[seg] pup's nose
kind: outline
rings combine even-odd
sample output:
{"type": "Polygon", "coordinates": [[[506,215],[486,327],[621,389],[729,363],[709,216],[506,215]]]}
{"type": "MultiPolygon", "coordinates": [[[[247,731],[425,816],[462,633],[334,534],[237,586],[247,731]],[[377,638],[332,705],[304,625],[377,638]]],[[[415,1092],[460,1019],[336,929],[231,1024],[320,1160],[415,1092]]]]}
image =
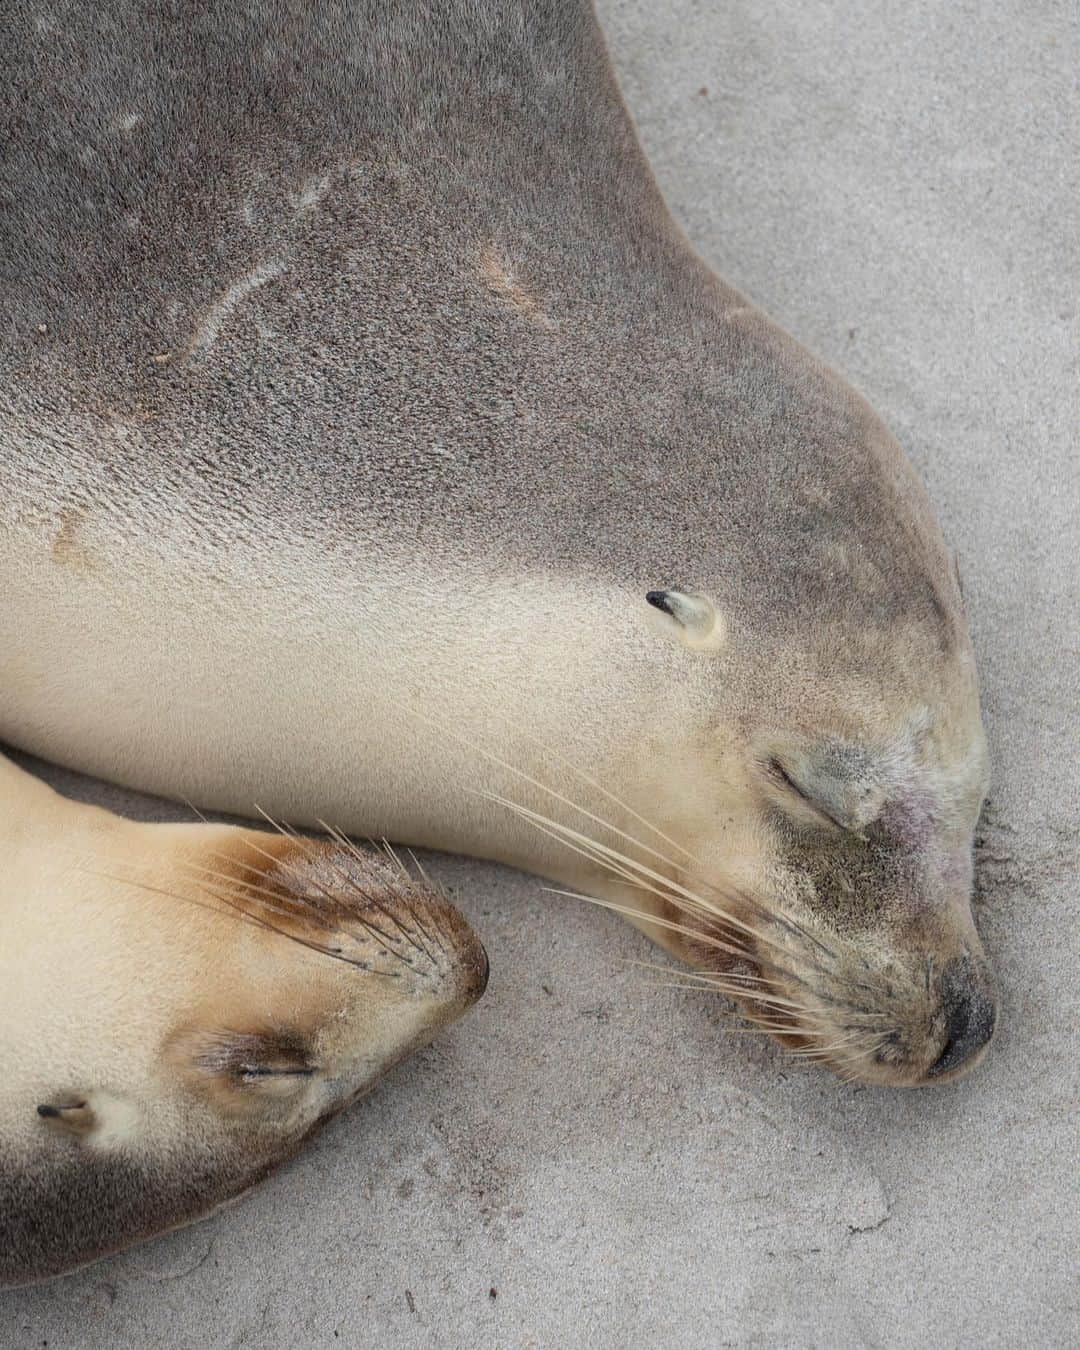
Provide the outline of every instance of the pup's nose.
{"type": "Polygon", "coordinates": [[[993,1037],[998,1009],[987,974],[966,955],[952,960],[943,969],[940,981],[941,1004],[946,1015],[946,1041],[940,1056],[927,1072],[930,1077],[937,1077],[956,1069],[970,1061],[993,1037]]]}

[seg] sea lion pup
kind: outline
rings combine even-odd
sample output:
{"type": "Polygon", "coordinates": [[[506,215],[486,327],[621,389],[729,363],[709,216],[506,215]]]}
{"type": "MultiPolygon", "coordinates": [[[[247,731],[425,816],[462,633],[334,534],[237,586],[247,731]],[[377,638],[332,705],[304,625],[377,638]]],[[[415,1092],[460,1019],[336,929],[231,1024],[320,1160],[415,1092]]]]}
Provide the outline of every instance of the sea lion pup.
{"type": "Polygon", "coordinates": [[[591,8],[580,0],[446,0],[418,5],[188,6],[172,12],[108,0],[51,24],[28,2],[9,7],[4,86],[5,315],[0,330],[0,734],[43,755],[143,788],[241,812],[259,800],[278,816],[506,860],[617,904],[799,1050],[863,1081],[937,1084],[978,1061],[994,1029],[996,1000],[969,906],[973,830],[988,779],[976,675],[954,563],[899,446],[865,401],[698,260],[664,206],[620,98],[591,8]]]}
{"type": "Polygon", "coordinates": [[[345,847],[221,825],[148,825],[69,801],[0,756],[0,1285],[27,1283],[57,1274],[205,1215],[261,1179],[385,1071],[465,1010],[482,992],[487,974],[483,949],[448,902],[381,858],[345,847]]]}

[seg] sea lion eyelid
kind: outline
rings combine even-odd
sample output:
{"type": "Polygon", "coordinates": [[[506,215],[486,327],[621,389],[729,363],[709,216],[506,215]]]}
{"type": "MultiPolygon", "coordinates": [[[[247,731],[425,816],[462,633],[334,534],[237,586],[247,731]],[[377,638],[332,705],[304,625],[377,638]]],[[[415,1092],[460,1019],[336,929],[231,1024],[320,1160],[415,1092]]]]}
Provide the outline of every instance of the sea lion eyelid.
{"type": "Polygon", "coordinates": [[[805,808],[812,812],[824,824],[831,829],[852,832],[851,827],[840,821],[814,800],[809,795],[788,772],[777,756],[770,756],[764,765],[765,772],[771,781],[785,789],[788,795],[795,797],[805,808]]]}
{"type": "Polygon", "coordinates": [[[236,1075],[243,1081],[256,1081],[269,1078],[290,1078],[313,1077],[317,1071],[313,1065],[293,1066],[276,1066],[252,1064],[240,1066],[236,1075]]]}
{"type": "Polygon", "coordinates": [[[320,1074],[320,1066],[312,1057],[303,1037],[287,1031],[269,1029],[243,1032],[226,1029],[207,1030],[189,1028],[179,1032],[172,1038],[168,1054],[186,1075],[194,1074],[194,1082],[209,1087],[216,1083],[218,1090],[235,1091],[264,1089],[271,1092],[296,1087],[320,1074]]]}

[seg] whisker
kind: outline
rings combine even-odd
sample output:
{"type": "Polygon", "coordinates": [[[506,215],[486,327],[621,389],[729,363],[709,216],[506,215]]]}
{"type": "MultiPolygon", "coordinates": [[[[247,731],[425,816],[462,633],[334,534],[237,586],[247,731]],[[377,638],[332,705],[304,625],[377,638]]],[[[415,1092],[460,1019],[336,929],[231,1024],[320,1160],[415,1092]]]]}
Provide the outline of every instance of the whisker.
{"type": "MultiPolygon", "coordinates": [[[[678,895],[704,911],[706,916],[718,918],[728,925],[736,928],[786,954],[788,949],[757,927],[749,924],[728,912],[711,905],[679,883],[664,877],[644,864],[620,854],[597,841],[591,840],[571,828],[494,794],[482,793],[485,797],[498,802],[535,825],[556,831],[559,836],[567,836],[579,845],[583,843],[601,855],[596,861],[603,863],[609,854],[625,867],[633,868],[666,889],[656,893],[676,904],[678,895]]],[[[619,875],[618,867],[610,867],[614,874],[619,875]]],[[[826,975],[824,968],[818,967],[826,975]]]]}
{"type": "MultiPolygon", "coordinates": [[[[432,956],[418,942],[416,938],[399,920],[396,915],[383,904],[376,895],[364,888],[343,868],[338,864],[330,850],[320,856],[342,880],[344,884],[360,895],[371,905],[378,909],[398,930],[407,943],[415,950],[426,956],[432,956]]],[[[345,837],[321,820],[318,823],[340,844],[345,837]]],[[[362,855],[357,855],[356,861],[363,863],[362,855]]],[[[411,886],[413,880],[405,875],[411,886]]],[[[388,940],[392,940],[388,934],[384,934],[388,940]]]]}
{"type": "Polygon", "coordinates": [[[394,850],[388,839],[384,837],[380,842],[382,848],[386,855],[398,868],[401,872],[404,878],[411,880],[408,871],[394,850]]]}
{"type": "MultiPolygon", "coordinates": [[[[369,840],[372,849],[382,854],[387,861],[397,865],[408,884],[401,897],[401,902],[407,911],[423,941],[414,934],[410,939],[415,949],[423,953],[428,959],[438,960],[437,953],[431,948],[442,949],[437,939],[433,937],[424,924],[412,900],[413,880],[390,849],[381,847],[374,840],[369,840]]],[[[318,823],[360,866],[368,865],[362,850],[342,831],[320,818],[318,823]]],[[[373,903],[379,903],[369,896],[373,903]]]]}
{"type": "Polygon", "coordinates": [[[108,873],[96,873],[88,870],[89,874],[121,884],[130,885],[146,893],[158,895],[202,908],[215,915],[249,923],[314,953],[337,960],[371,974],[391,977],[391,972],[380,971],[354,959],[339,951],[295,933],[281,929],[261,916],[245,908],[236,897],[218,892],[206,886],[206,893],[227,908],[223,909],[189,895],[151,884],[136,877],[126,877],[108,873]]]}
{"type": "MultiPolygon", "coordinates": [[[[282,893],[243,877],[235,877],[191,861],[181,860],[179,866],[196,877],[242,890],[245,895],[258,896],[260,904],[286,917],[295,918],[295,906],[289,907],[282,893]]],[[[335,927],[321,912],[305,908],[305,918],[330,931],[335,927]]],[[[255,871],[255,875],[265,875],[248,864],[238,860],[240,866],[255,871]]],[[[219,854],[209,855],[223,861],[232,861],[219,854]]]]}
{"type": "MultiPolygon", "coordinates": [[[[402,872],[407,885],[402,897],[402,901],[418,931],[430,943],[437,945],[425,927],[412,903],[411,894],[413,880],[390,850],[389,859],[396,863],[402,872]]],[[[368,899],[380,909],[399,929],[414,948],[431,960],[437,959],[435,953],[416,934],[412,934],[374,897],[365,893],[368,899]]],[[[359,865],[365,865],[366,860],[361,850],[339,829],[330,825],[320,818],[318,822],[337,843],[350,854],[359,865]]]]}
{"type": "Polygon", "coordinates": [[[204,824],[209,824],[208,818],[201,812],[188,797],[180,798],[188,807],[200,822],[204,824]]]}
{"type": "Polygon", "coordinates": [[[432,881],[420,862],[415,852],[412,848],[408,848],[407,851],[410,858],[418,873],[426,885],[434,889],[435,885],[432,881]]]}
{"type": "MultiPolygon", "coordinates": [[[[644,961],[638,958],[617,958],[622,964],[659,972],[676,972],[687,978],[703,981],[710,981],[715,977],[713,972],[691,969],[686,970],[666,964],[644,961]]],[[[721,978],[741,979],[768,987],[765,981],[752,973],[733,972],[721,978]]]]}
{"type": "MultiPolygon", "coordinates": [[[[697,941],[733,956],[740,960],[749,960],[762,969],[774,973],[780,978],[800,985],[806,988],[811,988],[808,982],[789,969],[744,948],[738,948],[709,934],[704,934],[655,914],[644,912],[628,906],[581,893],[553,887],[543,887],[546,892],[582,901],[643,922],[688,936],[697,941]]],[[[827,1002],[837,1002],[821,991],[813,990],[815,996],[827,1002]]]]}
{"type": "Polygon", "coordinates": [[[624,905],[577,892],[546,886],[542,890],[548,893],[579,900],[646,923],[685,935],[740,959],[753,959],[757,964],[761,958],[753,957],[744,949],[733,946],[711,935],[700,933],[674,921],[624,905]]]}
{"type": "MultiPolygon", "coordinates": [[[[584,835],[570,827],[510,799],[489,791],[479,791],[478,795],[483,796],[511,810],[535,824],[542,823],[581,844],[585,844],[606,858],[618,860],[627,866],[635,868],[677,891],[707,911],[723,913],[730,918],[726,911],[716,911],[704,897],[698,896],[671,878],[665,878],[639,861],[584,835]]],[[[781,913],[741,891],[737,897],[769,920],[807,939],[827,955],[835,954],[792,915],[781,913]]],[[[690,874],[692,879],[711,889],[716,889],[703,879],[690,874]]],[[[677,865],[652,850],[648,850],[672,867],[677,865]]]]}
{"type": "MultiPolygon", "coordinates": [[[[547,785],[501,760],[494,758],[496,763],[521,777],[527,782],[619,837],[634,845],[645,853],[675,869],[678,865],[672,859],[609,822],[547,785]]],[[[517,810],[519,814],[531,813],[531,809],[487,790],[468,788],[466,790],[504,806],[517,810]]],[[[550,825],[559,825],[555,821],[549,820],[550,825]]],[[[591,841],[598,847],[603,847],[596,841],[591,841]]],[[[543,819],[542,813],[535,813],[543,819]]]]}
{"type": "MultiPolygon", "coordinates": [[[[430,692],[412,687],[410,691],[412,707],[402,706],[408,716],[426,723],[448,738],[585,816],[671,866],[675,865],[662,854],[557,791],[459,732],[455,727],[425,711],[423,705],[430,702],[430,692]]],[[[559,753],[522,729],[518,724],[511,728],[516,737],[530,740],[567,767],[656,835],[685,856],[696,861],[686,848],[672,839],[559,753]]],[[[369,614],[364,617],[367,624],[390,648],[396,645],[394,635],[383,629],[374,616],[369,614]]],[[[509,721],[495,713],[493,717],[509,727],[509,721]]]]}
{"type": "Polygon", "coordinates": [[[695,863],[700,862],[692,853],[623,801],[580,767],[530,733],[518,729],[518,733],[526,740],[530,740],[547,754],[570,770],[585,782],[673,848],[695,863]]]}
{"type": "MultiPolygon", "coordinates": [[[[332,907],[340,907],[340,900],[314,875],[305,877],[291,862],[275,857],[248,837],[243,842],[254,851],[293,875],[299,882],[314,886],[326,899],[332,907]]],[[[407,966],[414,964],[394,947],[392,938],[367,915],[354,913],[349,915],[352,920],[360,924],[388,954],[407,966]]],[[[360,888],[353,879],[342,873],[352,888],[366,899],[372,902],[372,897],[360,888]]]]}
{"type": "Polygon", "coordinates": [[[813,1015],[819,1010],[810,1005],[796,1002],[774,992],[766,982],[752,976],[744,977],[737,972],[727,975],[695,970],[672,972],[669,967],[637,960],[626,963],[645,969],[667,974],[676,973],[682,982],[681,987],[720,993],[759,1004],[766,1003],[813,1015]]]}
{"type": "MultiPolygon", "coordinates": [[[[685,981],[650,981],[651,987],[664,988],[674,988],[701,993],[720,994],[740,1000],[748,1000],[770,1011],[785,1012],[802,1012],[813,1015],[814,1009],[778,997],[717,984],[712,986],[685,981]]],[[[801,1029],[798,1034],[806,1034],[801,1029]]]]}

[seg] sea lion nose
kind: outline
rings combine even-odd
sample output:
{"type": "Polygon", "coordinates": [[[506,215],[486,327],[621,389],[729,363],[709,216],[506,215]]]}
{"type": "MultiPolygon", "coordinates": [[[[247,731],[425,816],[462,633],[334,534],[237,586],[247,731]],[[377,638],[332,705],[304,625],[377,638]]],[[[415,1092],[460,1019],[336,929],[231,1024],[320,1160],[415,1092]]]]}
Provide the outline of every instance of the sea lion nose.
{"type": "Polygon", "coordinates": [[[936,1077],[958,1068],[970,1059],[989,1042],[995,1030],[997,1011],[996,1002],[986,974],[966,955],[948,962],[943,971],[940,982],[941,1003],[946,1015],[946,1042],[939,1057],[928,1071],[928,1076],[936,1077]]]}

